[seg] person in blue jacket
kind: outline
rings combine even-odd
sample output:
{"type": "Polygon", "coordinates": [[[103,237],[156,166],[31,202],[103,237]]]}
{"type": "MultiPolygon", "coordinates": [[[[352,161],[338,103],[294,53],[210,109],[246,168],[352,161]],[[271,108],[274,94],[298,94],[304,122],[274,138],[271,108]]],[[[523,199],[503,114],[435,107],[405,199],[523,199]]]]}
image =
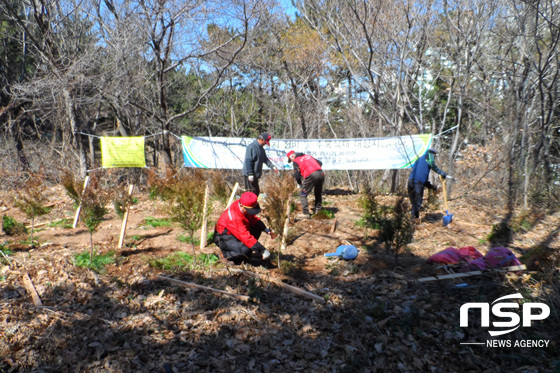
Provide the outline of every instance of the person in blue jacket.
{"type": "Polygon", "coordinates": [[[431,169],[440,175],[445,179],[447,175],[444,171],[440,170],[435,163],[435,158],[437,151],[431,148],[424,154],[413,164],[411,173],[408,180],[408,195],[412,206],[411,213],[412,218],[419,218],[419,214],[423,199],[424,188],[427,187],[431,189],[436,189],[428,180],[430,171],[431,169]]]}
{"type": "Polygon", "coordinates": [[[257,139],[247,146],[242,171],[244,178],[245,190],[253,192],[258,196],[260,194],[260,190],[258,181],[262,174],[262,168],[264,162],[270,169],[274,169],[277,173],[277,169],[274,165],[268,158],[264,149],[264,144],[270,146],[271,135],[267,133],[263,133],[257,137],[257,139]]]}

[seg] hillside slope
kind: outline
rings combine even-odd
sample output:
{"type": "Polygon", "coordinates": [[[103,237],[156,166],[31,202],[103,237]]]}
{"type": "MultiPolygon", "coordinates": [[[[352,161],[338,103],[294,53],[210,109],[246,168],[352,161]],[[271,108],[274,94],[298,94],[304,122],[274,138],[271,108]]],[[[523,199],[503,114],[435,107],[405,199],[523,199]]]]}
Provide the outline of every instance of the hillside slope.
{"type": "MultiPolygon", "coordinates": [[[[559,256],[559,214],[535,217],[531,228],[518,231],[508,245],[519,257],[527,257],[528,272],[503,274],[495,273],[450,280],[419,283],[418,278],[447,273],[443,268],[426,264],[427,257],[447,247],[473,246],[484,253],[488,248],[487,237],[502,216],[493,205],[463,198],[449,202],[454,218],[450,226],[442,227],[442,211],[429,207],[415,231],[413,241],[398,259],[379,242],[378,231],[366,231],[355,223],[360,219],[359,195],[340,189],[326,191],[325,207],[335,214],[336,227],[332,219],[291,221],[293,241],[270,268],[249,266],[227,267],[222,263],[200,270],[175,267],[166,271],[152,265],[175,251],[192,252],[190,245],[177,239],[184,233],[177,225],[151,227],[145,218],[166,218],[162,203],[150,200],[145,192],[137,195],[139,201],[131,210],[124,249],[116,249],[122,222],[112,211],[92,238],[101,252],[116,251],[116,261],[100,273],[74,266],[74,255],[89,249],[89,234],[86,228],[41,227],[38,233],[40,247],[22,243],[26,237],[0,236],[3,243],[1,309],[2,330],[0,369],[4,371],[164,372],[166,367],[173,372],[303,372],[427,371],[434,372],[469,371],[550,371],[559,364],[558,271],[547,270],[559,256]],[[549,341],[546,347],[488,347],[484,345],[460,345],[464,342],[485,342],[492,339],[471,313],[471,327],[459,328],[459,308],[466,302],[493,302],[498,297],[518,292],[528,299],[550,305],[551,317],[496,339],[549,341]],[[249,303],[206,291],[178,287],[158,278],[158,274],[250,297],[249,303]],[[348,242],[360,248],[358,259],[348,262],[323,256],[348,242]],[[265,280],[270,276],[326,299],[324,305],[265,280]],[[35,306],[23,279],[28,275],[42,301],[42,307],[35,306]],[[526,256],[540,246],[539,255],[526,256]],[[240,268],[260,275],[238,272],[240,268]]],[[[41,222],[73,221],[74,208],[60,187],[49,190],[49,199],[59,203],[41,222]]],[[[5,195],[1,205],[2,214],[26,221],[5,195]]],[[[281,241],[263,238],[264,245],[277,251],[281,241]]],[[[218,255],[215,245],[210,245],[201,252],[218,255]]],[[[380,197],[381,203],[391,203],[394,197],[380,197]]],[[[216,205],[213,222],[223,207],[216,205]]]]}

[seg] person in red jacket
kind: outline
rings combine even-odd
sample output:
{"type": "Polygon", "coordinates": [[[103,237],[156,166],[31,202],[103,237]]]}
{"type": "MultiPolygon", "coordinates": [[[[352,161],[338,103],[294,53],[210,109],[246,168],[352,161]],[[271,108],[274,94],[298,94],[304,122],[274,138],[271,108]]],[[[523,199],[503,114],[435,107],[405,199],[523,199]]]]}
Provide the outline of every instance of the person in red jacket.
{"type": "Polygon", "coordinates": [[[232,261],[236,264],[247,261],[251,258],[266,260],[270,257],[270,253],[258,240],[264,231],[274,239],[276,235],[272,230],[267,228],[265,224],[256,216],[261,210],[257,200],[257,195],[252,192],[246,192],[242,194],[240,199],[236,200],[224,211],[215,225],[214,242],[220,249],[224,258],[232,261]]]}
{"type": "Polygon", "coordinates": [[[311,216],[309,209],[307,197],[311,190],[314,189],[315,203],[315,207],[313,210],[314,213],[320,210],[322,203],[322,190],[325,176],[321,167],[323,163],[309,155],[302,153],[297,153],[292,150],[287,153],[288,162],[294,162],[294,176],[298,184],[301,186],[300,199],[302,207],[302,211],[305,218],[310,218],[311,216]]]}

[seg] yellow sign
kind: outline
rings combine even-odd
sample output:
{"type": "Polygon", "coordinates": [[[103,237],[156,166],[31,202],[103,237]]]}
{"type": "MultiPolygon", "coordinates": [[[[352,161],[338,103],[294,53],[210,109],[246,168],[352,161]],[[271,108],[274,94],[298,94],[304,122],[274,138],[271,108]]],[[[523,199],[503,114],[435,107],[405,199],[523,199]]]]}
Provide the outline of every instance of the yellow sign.
{"type": "Polygon", "coordinates": [[[145,167],[146,165],[144,150],[144,137],[101,137],[102,163],[102,168],[133,167],[145,167]]]}

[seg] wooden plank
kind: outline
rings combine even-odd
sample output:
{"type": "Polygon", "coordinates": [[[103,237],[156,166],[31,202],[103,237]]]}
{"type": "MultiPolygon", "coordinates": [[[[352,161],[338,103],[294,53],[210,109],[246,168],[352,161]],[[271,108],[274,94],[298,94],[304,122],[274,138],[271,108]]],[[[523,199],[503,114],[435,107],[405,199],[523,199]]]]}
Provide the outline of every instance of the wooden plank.
{"type": "Polygon", "coordinates": [[[206,186],[204,203],[203,212],[203,219],[201,231],[200,244],[200,248],[201,250],[205,248],[207,243],[207,221],[208,219],[207,208],[209,197],[209,185],[207,184],[206,186]]]}
{"type": "Polygon", "coordinates": [[[42,302],[32,282],[27,273],[25,273],[23,277],[23,281],[26,288],[32,297],[35,306],[40,307],[42,306],[42,302]]]}
{"type": "Polygon", "coordinates": [[[227,204],[226,208],[230,206],[233,201],[234,198],[240,183],[236,182],[232,191],[231,195],[227,204]]]}
{"type": "Polygon", "coordinates": [[[235,272],[239,272],[255,276],[260,278],[263,280],[271,282],[276,284],[283,288],[300,295],[304,296],[313,300],[324,305],[327,301],[322,297],[299,288],[285,283],[280,280],[270,276],[264,276],[257,273],[252,272],[243,270],[234,269],[230,269],[230,271],[235,272]]]}
{"type": "MultiPolygon", "coordinates": [[[[74,230],[77,226],[81,209],[81,201],[79,205],[80,206],[78,206],[73,224],[73,228],[74,230]]],[[[89,176],[86,176],[85,180],[84,181],[84,186],[82,192],[82,197],[85,192],[89,181],[89,176]]]]}
{"type": "Polygon", "coordinates": [[[421,282],[426,282],[440,280],[450,279],[457,278],[466,277],[485,274],[495,272],[504,272],[525,270],[527,266],[523,265],[517,265],[519,266],[514,266],[484,271],[475,271],[459,273],[439,276],[436,276],[421,278],[416,281],[421,282]]]}
{"type": "Polygon", "coordinates": [[[222,295],[245,301],[247,302],[250,301],[250,297],[233,293],[196,284],[175,279],[160,275],[158,275],[158,278],[169,281],[174,284],[185,287],[190,287],[202,290],[209,291],[222,295]]]}
{"type": "Polygon", "coordinates": [[[322,297],[306,291],[291,285],[285,283],[277,279],[270,277],[269,276],[268,280],[288,290],[311,299],[319,303],[324,304],[326,303],[326,300],[322,297]]]}
{"type": "MultiPolygon", "coordinates": [[[[119,249],[123,247],[124,240],[127,223],[130,207],[131,206],[127,206],[127,208],[124,214],[123,219],[118,246],[119,249]]],[[[129,188],[129,192],[128,193],[131,197],[134,189],[134,185],[132,183],[129,188]]]]}
{"type": "Polygon", "coordinates": [[[34,225],[27,225],[26,228],[29,229],[33,228],[34,229],[42,227],[47,225],[48,224],[50,223],[48,222],[41,222],[43,223],[39,223],[34,225]]]}

